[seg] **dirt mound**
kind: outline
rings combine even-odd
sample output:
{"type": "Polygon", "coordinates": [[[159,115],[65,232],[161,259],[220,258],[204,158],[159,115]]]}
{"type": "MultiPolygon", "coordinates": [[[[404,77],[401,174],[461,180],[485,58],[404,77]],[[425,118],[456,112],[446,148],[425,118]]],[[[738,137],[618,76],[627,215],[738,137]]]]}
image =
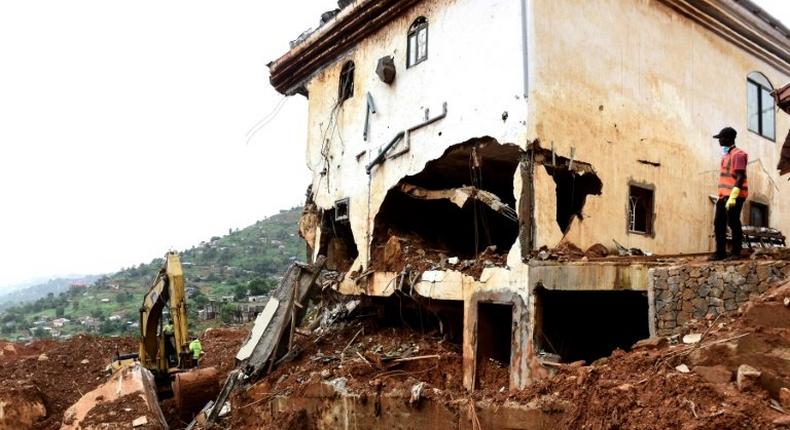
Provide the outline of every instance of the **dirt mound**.
{"type": "Polygon", "coordinates": [[[149,409],[143,397],[138,393],[134,393],[125,395],[110,402],[102,402],[98,404],[90,410],[81,424],[82,428],[92,428],[113,430],[128,429],[132,427],[132,422],[143,417],[146,424],[142,424],[135,428],[141,430],[162,430],[161,426],[156,424],[158,420],[155,415],[149,409]]]}
{"type": "Polygon", "coordinates": [[[38,429],[56,429],[60,427],[64,411],[81,397],[85,393],[92,390],[106,379],[105,368],[115,354],[136,351],[137,342],[130,338],[102,338],[85,335],[80,335],[65,341],[42,340],[26,344],[13,344],[16,350],[16,354],[4,354],[0,367],[0,391],[10,390],[17,386],[34,385],[40,390],[48,416],[34,426],[38,429]]]}
{"type": "Polygon", "coordinates": [[[223,382],[228,373],[236,367],[236,362],[235,355],[248,335],[250,330],[245,327],[225,327],[208,329],[200,338],[205,354],[200,362],[200,367],[204,368],[209,367],[216,367],[221,381],[223,382]]]}

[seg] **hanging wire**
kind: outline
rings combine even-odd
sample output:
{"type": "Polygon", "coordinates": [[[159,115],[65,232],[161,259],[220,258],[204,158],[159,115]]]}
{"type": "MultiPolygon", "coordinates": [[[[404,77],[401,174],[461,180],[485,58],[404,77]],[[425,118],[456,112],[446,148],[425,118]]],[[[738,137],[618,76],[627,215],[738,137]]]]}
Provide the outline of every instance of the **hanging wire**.
{"type": "Polygon", "coordinates": [[[259,131],[274,120],[278,115],[288,100],[288,96],[284,96],[277,104],[270,113],[266,115],[257,122],[247,131],[246,136],[246,145],[249,145],[251,141],[259,131]]]}

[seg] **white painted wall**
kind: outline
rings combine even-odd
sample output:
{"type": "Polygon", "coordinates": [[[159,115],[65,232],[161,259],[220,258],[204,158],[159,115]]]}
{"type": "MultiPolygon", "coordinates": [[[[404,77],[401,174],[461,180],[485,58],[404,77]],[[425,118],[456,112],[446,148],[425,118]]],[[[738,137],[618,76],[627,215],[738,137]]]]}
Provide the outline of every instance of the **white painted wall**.
{"type": "Polygon", "coordinates": [[[309,107],[307,162],[313,174],[313,187],[316,203],[326,210],[338,199],[351,196],[351,224],[360,253],[359,263],[366,261],[366,236],[372,232],[372,220],[387,191],[405,176],[420,172],[426,162],[439,157],[448,147],[479,136],[490,136],[502,143],[515,143],[523,146],[527,105],[524,99],[521,20],[521,3],[515,0],[437,0],[420,4],[404,16],[394,21],[318,74],[308,83],[309,107]],[[364,167],[396,133],[423,121],[427,108],[431,117],[441,113],[443,103],[447,103],[449,113],[445,119],[411,134],[409,154],[390,160],[375,168],[369,179],[364,167]],[[412,68],[406,69],[406,49],[408,28],[419,15],[429,20],[429,37],[428,60],[412,68]],[[354,60],[356,68],[354,96],[335,109],[340,69],[346,60],[354,60]],[[375,73],[378,59],[388,55],[394,56],[398,75],[392,86],[382,83],[375,73]],[[378,112],[371,116],[370,142],[363,141],[367,91],[371,93],[378,112]],[[325,176],[320,173],[324,167],[321,149],[326,144],[329,167],[325,176]],[[503,112],[508,112],[508,120],[502,121],[503,112]]]}

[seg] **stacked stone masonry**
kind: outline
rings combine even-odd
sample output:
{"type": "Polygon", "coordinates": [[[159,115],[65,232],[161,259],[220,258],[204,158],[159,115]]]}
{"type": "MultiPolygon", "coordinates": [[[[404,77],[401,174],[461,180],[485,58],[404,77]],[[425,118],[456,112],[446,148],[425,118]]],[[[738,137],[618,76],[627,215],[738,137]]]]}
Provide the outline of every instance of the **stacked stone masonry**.
{"type": "Polygon", "coordinates": [[[665,336],[680,333],[683,326],[693,319],[698,319],[736,311],[740,305],[748,301],[751,295],[757,295],[767,290],[770,286],[790,277],[790,261],[749,261],[747,262],[719,263],[715,264],[661,267],[650,269],[648,276],[649,284],[654,302],[654,321],[657,336],[665,336]]]}

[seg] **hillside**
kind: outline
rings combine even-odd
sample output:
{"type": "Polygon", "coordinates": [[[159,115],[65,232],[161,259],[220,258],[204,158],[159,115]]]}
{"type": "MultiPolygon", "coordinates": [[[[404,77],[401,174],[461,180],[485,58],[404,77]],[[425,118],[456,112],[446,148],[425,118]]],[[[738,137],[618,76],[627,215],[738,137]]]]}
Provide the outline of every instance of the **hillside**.
{"type": "MultiPolygon", "coordinates": [[[[230,230],[223,236],[214,236],[180,253],[189,300],[190,323],[198,329],[210,324],[219,324],[219,320],[200,324],[196,313],[211,300],[232,296],[239,300],[251,293],[264,294],[276,285],[278,279],[292,261],[305,258],[304,243],[295,231],[301,211],[300,206],[279,213],[242,229],[230,230]]],[[[32,337],[66,337],[81,332],[97,332],[103,335],[134,334],[138,326],[138,308],[143,296],[162,264],[163,258],[156,258],[149,262],[131,266],[113,274],[97,277],[93,283],[71,285],[63,292],[51,291],[41,299],[18,304],[0,312],[0,337],[16,340],[26,340],[32,337]],[[53,321],[64,317],[67,321],[53,321]]]]}
{"type": "Polygon", "coordinates": [[[46,282],[39,283],[15,289],[9,292],[0,295],[0,310],[5,309],[17,304],[33,301],[45,297],[50,293],[57,295],[68,290],[71,285],[76,284],[93,284],[101,275],[90,275],[88,276],[68,276],[59,278],[51,279],[46,282]]]}

